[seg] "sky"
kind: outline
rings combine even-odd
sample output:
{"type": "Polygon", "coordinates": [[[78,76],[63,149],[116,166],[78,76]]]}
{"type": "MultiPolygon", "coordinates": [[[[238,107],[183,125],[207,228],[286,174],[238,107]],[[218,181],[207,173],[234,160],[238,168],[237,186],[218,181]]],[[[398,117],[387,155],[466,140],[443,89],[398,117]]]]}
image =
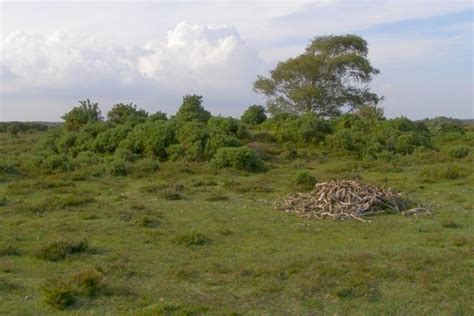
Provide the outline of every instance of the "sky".
{"type": "Polygon", "coordinates": [[[238,117],[251,104],[265,104],[265,99],[251,90],[258,74],[266,75],[279,62],[302,53],[311,39],[323,35],[358,34],[368,41],[370,62],[382,72],[371,83],[372,91],[384,96],[383,108],[387,117],[406,116],[413,119],[439,116],[474,118],[473,89],[473,2],[452,0],[386,0],[370,1],[360,0],[288,1],[222,1],[54,1],[0,1],[0,121],[59,121],[61,116],[86,98],[98,103],[104,113],[115,103],[133,103],[151,113],[159,111],[174,115],[184,95],[195,93],[204,96],[204,106],[214,114],[238,117]]]}

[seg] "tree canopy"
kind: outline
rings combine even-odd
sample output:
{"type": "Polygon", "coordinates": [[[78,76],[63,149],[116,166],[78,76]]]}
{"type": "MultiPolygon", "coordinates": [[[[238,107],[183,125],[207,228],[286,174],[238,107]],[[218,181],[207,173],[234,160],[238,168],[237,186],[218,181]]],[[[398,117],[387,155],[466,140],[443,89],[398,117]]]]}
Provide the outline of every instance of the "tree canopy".
{"type": "Polygon", "coordinates": [[[368,59],[368,44],[364,39],[356,35],[346,35],[344,36],[323,36],[314,38],[309,44],[303,54],[278,63],[275,69],[271,70],[269,77],[259,76],[254,84],[254,91],[266,95],[268,111],[273,114],[282,112],[291,113],[300,113],[314,112],[322,116],[334,116],[340,114],[343,110],[352,111],[357,109],[363,105],[376,105],[383,99],[371,91],[368,85],[372,79],[380,71],[371,65],[368,59]]]}

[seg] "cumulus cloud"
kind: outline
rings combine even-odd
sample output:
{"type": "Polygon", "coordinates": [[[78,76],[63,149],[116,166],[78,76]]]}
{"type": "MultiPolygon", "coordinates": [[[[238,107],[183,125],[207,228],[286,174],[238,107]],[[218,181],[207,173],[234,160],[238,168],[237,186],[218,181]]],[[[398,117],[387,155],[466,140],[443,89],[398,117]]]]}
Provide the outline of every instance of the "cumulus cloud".
{"type": "Polygon", "coordinates": [[[246,45],[235,28],[226,26],[198,25],[190,25],[185,22],[180,22],[174,29],[168,32],[166,41],[150,41],[145,45],[145,53],[137,59],[137,70],[145,77],[152,78],[163,84],[173,86],[177,84],[193,85],[201,88],[217,86],[224,84],[243,82],[248,85],[249,75],[253,77],[254,73],[260,62],[257,57],[257,53],[246,45]]]}
{"type": "MultiPolygon", "coordinates": [[[[78,34],[59,32],[44,34],[31,32],[17,31],[6,37],[1,46],[0,74],[2,79],[2,92],[3,96],[34,95],[43,96],[59,94],[88,97],[92,95],[117,97],[128,92],[131,96],[147,94],[158,98],[157,93],[164,99],[177,99],[187,93],[212,94],[216,102],[223,102],[218,98],[251,95],[251,84],[258,72],[262,70],[262,63],[257,56],[257,52],[246,45],[235,28],[227,26],[195,25],[179,22],[175,28],[169,31],[165,40],[161,41],[151,40],[141,47],[122,47],[103,42],[99,39],[78,34]]],[[[234,113],[225,109],[224,113],[234,113]]]]}

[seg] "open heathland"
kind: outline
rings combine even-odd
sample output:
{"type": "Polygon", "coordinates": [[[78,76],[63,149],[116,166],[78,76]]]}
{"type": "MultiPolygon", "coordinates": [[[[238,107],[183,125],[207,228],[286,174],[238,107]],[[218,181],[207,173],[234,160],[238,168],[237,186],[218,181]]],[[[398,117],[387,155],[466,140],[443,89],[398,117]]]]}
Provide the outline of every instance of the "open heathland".
{"type": "MultiPolygon", "coordinates": [[[[210,117],[201,111],[200,121],[190,121],[178,115],[174,118],[137,116],[126,123],[109,121],[90,123],[82,127],[52,126],[45,131],[36,129],[0,133],[0,314],[68,314],[209,315],[266,314],[272,315],[339,314],[393,314],[408,315],[431,314],[472,315],[473,271],[474,127],[445,119],[415,122],[402,118],[389,120],[346,115],[334,120],[323,120],[311,115],[276,117],[264,121],[247,118],[248,124],[235,119],[210,117]],[[374,199],[365,211],[340,208],[346,213],[385,209],[384,213],[361,217],[371,222],[308,219],[273,209],[273,203],[297,192],[307,193],[320,183],[358,183],[394,191],[347,190],[367,202],[374,196],[390,206],[386,208],[374,199]],[[380,191],[398,201],[398,193],[415,208],[420,205],[430,209],[432,216],[402,216],[380,191]]],[[[342,202],[359,200],[346,193],[342,202]]]]}

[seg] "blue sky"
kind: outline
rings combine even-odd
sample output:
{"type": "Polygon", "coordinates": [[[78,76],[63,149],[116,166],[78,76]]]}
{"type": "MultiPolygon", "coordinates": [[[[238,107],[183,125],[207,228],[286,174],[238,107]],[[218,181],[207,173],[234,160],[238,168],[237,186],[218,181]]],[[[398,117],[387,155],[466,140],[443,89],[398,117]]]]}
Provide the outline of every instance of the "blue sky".
{"type": "Polygon", "coordinates": [[[310,39],[319,35],[356,33],[369,41],[370,61],[382,72],[372,83],[373,91],[385,96],[383,106],[388,117],[404,115],[414,119],[444,115],[462,118],[473,118],[473,5],[471,1],[364,1],[327,1],[216,1],[210,2],[192,1],[118,2],[101,1],[89,2],[59,1],[1,2],[0,91],[0,120],[57,120],[81,99],[89,98],[99,102],[104,112],[116,102],[133,102],[151,112],[159,110],[174,114],[185,93],[197,93],[204,96],[205,106],[215,114],[239,116],[246,107],[254,103],[264,103],[264,99],[252,92],[252,83],[258,74],[266,74],[278,61],[301,54],[310,39]]]}

